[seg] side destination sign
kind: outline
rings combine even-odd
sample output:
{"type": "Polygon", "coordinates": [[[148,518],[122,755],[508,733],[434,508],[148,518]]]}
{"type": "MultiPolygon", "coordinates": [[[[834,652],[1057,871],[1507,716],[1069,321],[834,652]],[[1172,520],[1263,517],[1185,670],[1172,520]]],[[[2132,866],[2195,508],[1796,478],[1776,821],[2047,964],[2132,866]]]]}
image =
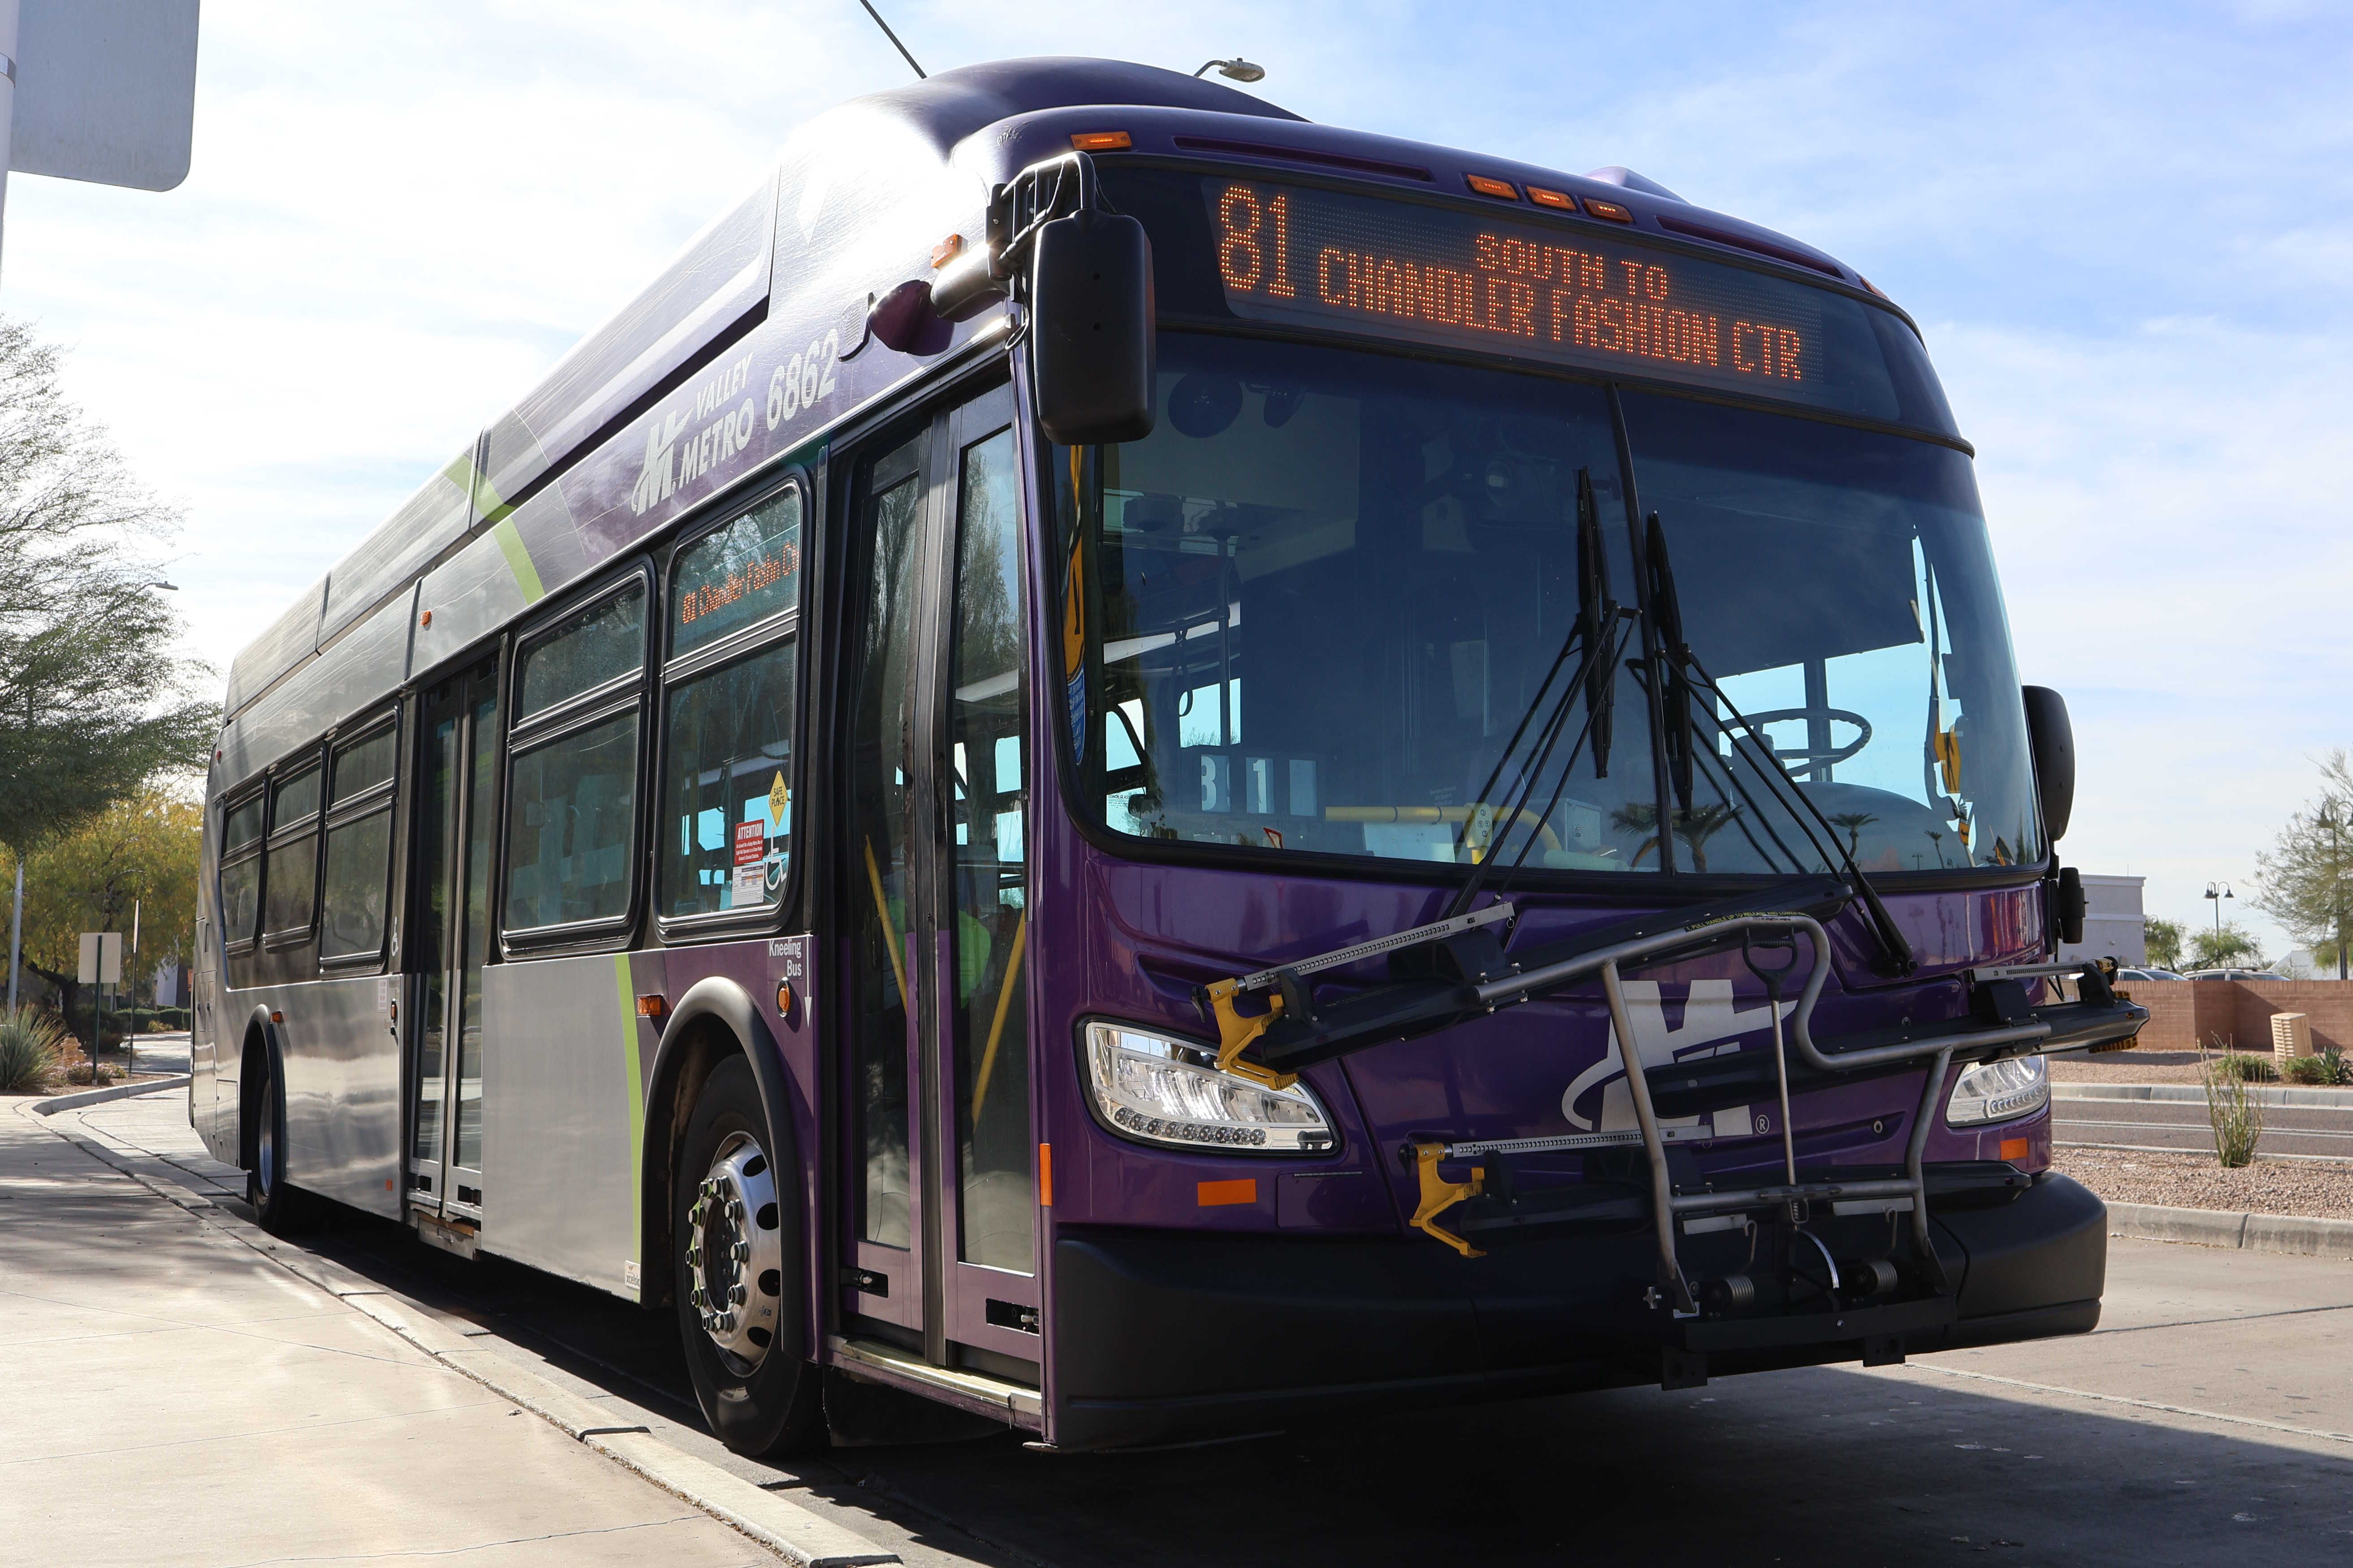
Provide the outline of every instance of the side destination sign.
{"type": "Polygon", "coordinates": [[[1607,238],[1582,226],[1553,225],[1316,189],[1212,177],[1203,182],[1226,305],[1241,318],[1327,327],[1682,382],[1863,413],[1887,402],[1886,371],[1859,302],[1755,271],[1607,238]]]}

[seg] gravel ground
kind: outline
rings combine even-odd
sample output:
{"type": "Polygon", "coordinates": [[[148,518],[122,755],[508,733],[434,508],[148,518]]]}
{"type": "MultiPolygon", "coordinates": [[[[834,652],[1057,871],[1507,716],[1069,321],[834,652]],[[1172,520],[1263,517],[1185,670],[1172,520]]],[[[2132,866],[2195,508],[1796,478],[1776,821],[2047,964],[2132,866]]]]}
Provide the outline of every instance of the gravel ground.
{"type": "Polygon", "coordinates": [[[2109,1201],[2218,1210],[2353,1219],[2353,1166],[2260,1159],[2248,1168],[2222,1169],[2211,1154],[2140,1152],[2082,1148],[2054,1149],[2052,1165],[2109,1201]]]}
{"type": "Polygon", "coordinates": [[[2050,1062],[2051,1076],[2056,1082],[2194,1083],[2200,1082],[2196,1051],[2152,1051],[2135,1049],[2087,1057],[2053,1058],[2050,1062]]]}

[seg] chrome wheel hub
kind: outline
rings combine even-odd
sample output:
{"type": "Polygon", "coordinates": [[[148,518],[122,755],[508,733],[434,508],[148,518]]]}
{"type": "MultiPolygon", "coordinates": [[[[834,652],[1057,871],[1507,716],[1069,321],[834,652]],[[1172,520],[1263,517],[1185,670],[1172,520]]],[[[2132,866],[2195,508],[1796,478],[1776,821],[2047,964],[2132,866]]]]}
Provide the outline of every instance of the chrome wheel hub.
{"type": "Polygon", "coordinates": [[[696,1191],[683,1238],[691,1306],[706,1334],[738,1372],[758,1366],[773,1342],[781,1310],[782,1265],[780,1215],[774,1172],[759,1144],[747,1134],[736,1133],[723,1143],[696,1191]]]}

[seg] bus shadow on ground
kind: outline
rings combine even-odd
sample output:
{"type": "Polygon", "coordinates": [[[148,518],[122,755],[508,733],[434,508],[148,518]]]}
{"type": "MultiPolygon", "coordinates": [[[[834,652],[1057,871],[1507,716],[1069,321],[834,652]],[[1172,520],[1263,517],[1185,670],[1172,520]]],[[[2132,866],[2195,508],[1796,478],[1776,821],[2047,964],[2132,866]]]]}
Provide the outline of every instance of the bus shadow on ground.
{"type": "MultiPolygon", "coordinates": [[[[824,1461],[773,1469],[776,1481],[890,1516],[921,1542],[964,1559],[1140,1568],[1460,1560],[1469,1551],[1482,1564],[1655,1562],[1662,1553],[1710,1563],[1905,1564],[1986,1552],[2022,1563],[2276,1563],[2334,1558],[2353,1533],[2353,1450],[2186,1428],[2155,1413],[2109,1414],[1955,1387],[1928,1376],[1820,1368],[1722,1380],[1697,1391],[1631,1390],[1482,1406],[1421,1409],[1225,1445],[1153,1453],[1058,1456],[1026,1452],[1013,1436],[955,1444],[834,1449],[824,1461]]],[[[350,1216],[305,1238],[306,1244],[371,1278],[513,1340],[566,1373],[693,1432],[702,1431],[670,1319],[497,1260],[463,1261],[421,1245],[391,1223],[350,1216]]]]}

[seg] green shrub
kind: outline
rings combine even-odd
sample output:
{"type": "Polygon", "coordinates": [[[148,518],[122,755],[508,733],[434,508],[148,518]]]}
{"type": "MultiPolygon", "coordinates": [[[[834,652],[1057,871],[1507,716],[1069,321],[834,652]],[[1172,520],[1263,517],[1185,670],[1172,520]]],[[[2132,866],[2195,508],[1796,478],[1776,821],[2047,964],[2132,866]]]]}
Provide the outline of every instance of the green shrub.
{"type": "Polygon", "coordinates": [[[64,1033],[53,1021],[30,1012],[22,1012],[12,1018],[0,1018],[0,1093],[37,1093],[49,1087],[65,1060],[64,1033]]]}
{"type": "Polygon", "coordinates": [[[76,1063],[66,1069],[65,1078],[68,1084],[79,1086],[104,1086],[112,1084],[116,1079],[112,1068],[99,1067],[94,1070],[92,1065],[86,1059],[76,1063]]]}
{"type": "Polygon", "coordinates": [[[2219,1055],[2201,1054],[2200,1065],[2214,1144],[2220,1164],[2229,1169],[2251,1164],[2263,1130],[2263,1109],[2261,1101],[2247,1091],[2248,1074],[2239,1064],[2261,1061],[2258,1058],[2232,1052],[2219,1037],[2214,1043],[2222,1049],[2219,1055]]]}
{"type": "Polygon", "coordinates": [[[2274,1082],[2279,1075],[2274,1060],[2266,1056],[2226,1050],[2213,1059],[2217,1065],[2217,1070],[2244,1082],[2274,1082]]]}
{"type": "Polygon", "coordinates": [[[2339,1047],[2328,1046],[2314,1056],[2294,1058],[2285,1067],[2286,1078],[2298,1084],[2318,1086],[2345,1086],[2353,1083],[2353,1063],[2348,1063],[2339,1047]]]}

